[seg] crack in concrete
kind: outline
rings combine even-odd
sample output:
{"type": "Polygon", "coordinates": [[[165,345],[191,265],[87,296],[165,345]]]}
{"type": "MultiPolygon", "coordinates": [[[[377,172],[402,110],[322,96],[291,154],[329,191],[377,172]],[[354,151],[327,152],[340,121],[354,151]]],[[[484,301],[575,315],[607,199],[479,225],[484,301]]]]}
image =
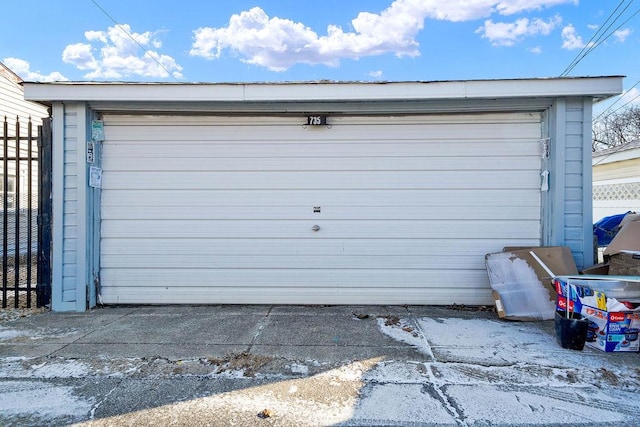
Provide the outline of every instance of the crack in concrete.
{"type": "Polygon", "coordinates": [[[74,340],[68,343],[66,343],[61,347],[49,353],[48,356],[53,356],[57,353],[73,344],[75,344],[80,340],[90,335],[111,325],[116,322],[121,320],[130,315],[141,309],[139,308],[135,308],[130,312],[126,313],[121,316],[119,316],[113,320],[102,325],[94,330],[90,329],[87,333],[83,335],[78,337],[74,340]]]}
{"type": "Polygon", "coordinates": [[[110,391],[105,394],[101,400],[94,405],[92,407],[89,414],[89,420],[94,420],[95,418],[95,413],[104,402],[106,402],[109,397],[114,391],[118,389],[124,380],[120,380],[110,391]]]}
{"type": "Polygon", "coordinates": [[[257,339],[261,333],[262,331],[266,326],[268,322],[268,320],[272,310],[273,310],[273,306],[269,306],[269,308],[267,312],[263,318],[262,318],[258,324],[258,328],[247,349],[246,352],[249,353],[253,347],[257,339]]]}

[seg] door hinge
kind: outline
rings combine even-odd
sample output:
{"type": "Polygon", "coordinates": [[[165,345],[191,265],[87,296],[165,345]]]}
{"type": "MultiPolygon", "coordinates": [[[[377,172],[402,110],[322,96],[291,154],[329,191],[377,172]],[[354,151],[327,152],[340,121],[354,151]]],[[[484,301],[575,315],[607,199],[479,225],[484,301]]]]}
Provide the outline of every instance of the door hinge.
{"type": "Polygon", "coordinates": [[[541,153],[542,159],[548,159],[550,154],[550,138],[545,138],[541,140],[541,153]]]}

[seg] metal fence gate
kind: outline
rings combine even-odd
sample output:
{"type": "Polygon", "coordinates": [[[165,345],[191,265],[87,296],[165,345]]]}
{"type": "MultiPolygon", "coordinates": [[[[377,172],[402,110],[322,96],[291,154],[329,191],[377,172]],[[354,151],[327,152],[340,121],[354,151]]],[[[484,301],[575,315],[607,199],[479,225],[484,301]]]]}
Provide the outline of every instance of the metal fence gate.
{"type": "Polygon", "coordinates": [[[35,129],[30,119],[24,124],[17,119],[11,133],[8,119],[5,116],[0,137],[0,227],[2,255],[2,267],[0,273],[0,295],[2,307],[29,308],[35,304],[39,307],[48,305],[51,300],[51,274],[50,270],[51,236],[51,123],[49,118],[43,120],[43,124],[35,129]]]}

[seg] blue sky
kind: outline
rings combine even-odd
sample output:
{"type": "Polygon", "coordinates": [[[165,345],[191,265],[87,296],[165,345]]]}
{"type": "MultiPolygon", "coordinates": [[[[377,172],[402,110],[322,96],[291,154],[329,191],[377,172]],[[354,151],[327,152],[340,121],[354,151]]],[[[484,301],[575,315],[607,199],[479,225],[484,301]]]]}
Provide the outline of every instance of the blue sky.
{"type": "Polygon", "coordinates": [[[625,75],[625,97],[618,106],[640,95],[635,85],[640,81],[640,3],[633,0],[325,0],[319,2],[292,0],[173,0],[22,0],[3,2],[3,24],[0,28],[0,59],[26,81],[70,80],[75,81],[254,82],[327,80],[350,81],[416,81],[542,77],[559,76],[586,49],[592,49],[567,75],[576,76],[625,75]]]}

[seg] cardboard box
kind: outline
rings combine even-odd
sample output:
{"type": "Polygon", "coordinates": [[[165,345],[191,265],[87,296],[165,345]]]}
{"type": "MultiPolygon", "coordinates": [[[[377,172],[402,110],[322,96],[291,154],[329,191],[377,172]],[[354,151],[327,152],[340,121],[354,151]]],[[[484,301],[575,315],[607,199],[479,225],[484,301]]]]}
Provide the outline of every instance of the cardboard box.
{"type": "Polygon", "coordinates": [[[624,225],[604,251],[603,254],[606,257],[625,251],[636,252],[640,252],[640,220],[636,220],[628,222],[624,225]]]}
{"type": "Polygon", "coordinates": [[[580,274],[591,275],[600,275],[640,277],[640,221],[637,215],[627,215],[625,223],[606,249],[604,250],[603,255],[605,263],[586,268],[580,274]]]}
{"type": "MultiPolygon", "coordinates": [[[[589,288],[572,284],[567,291],[567,283],[572,283],[570,279],[564,281],[560,278],[555,281],[557,296],[556,310],[566,312],[568,306],[570,312],[578,312],[590,321],[585,345],[606,352],[640,352],[640,300],[636,303],[628,302],[622,303],[617,298],[609,297],[606,292],[596,289],[606,282],[597,280],[581,279],[583,283],[589,283],[589,288]],[[566,298],[569,291],[569,299],[566,298]]],[[[625,293],[629,295],[637,295],[640,290],[640,282],[637,282],[635,287],[620,288],[610,292],[622,299],[625,293]]]]}
{"type": "Polygon", "coordinates": [[[597,264],[590,267],[588,267],[580,271],[580,274],[585,275],[608,275],[609,273],[609,264],[607,263],[600,263],[602,264],[597,264]]]}
{"type": "Polygon", "coordinates": [[[554,274],[561,274],[570,275],[578,273],[569,247],[536,247],[534,248],[506,248],[500,253],[486,254],[485,261],[497,311],[499,317],[511,320],[529,321],[536,320],[549,320],[554,318],[556,294],[551,275],[531,255],[532,251],[554,274]]]}
{"type": "Polygon", "coordinates": [[[611,255],[609,255],[609,275],[634,276],[640,276],[640,252],[621,251],[621,252],[611,255]]]}

